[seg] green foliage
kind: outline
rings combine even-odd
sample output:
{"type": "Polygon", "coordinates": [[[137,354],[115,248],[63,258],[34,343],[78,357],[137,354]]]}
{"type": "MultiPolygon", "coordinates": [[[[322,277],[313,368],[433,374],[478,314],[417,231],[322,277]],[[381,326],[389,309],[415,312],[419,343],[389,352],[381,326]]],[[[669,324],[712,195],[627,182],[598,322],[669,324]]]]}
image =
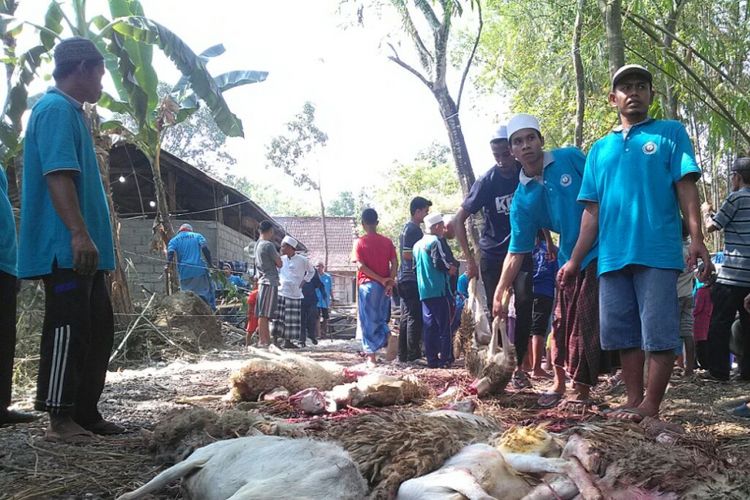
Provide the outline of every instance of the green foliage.
{"type": "MultiPolygon", "coordinates": [[[[729,0],[712,0],[704,2],[658,0],[651,2],[631,2],[623,12],[623,32],[627,62],[644,64],[654,72],[657,97],[650,113],[657,118],[671,115],[674,104],[677,118],[687,124],[697,149],[701,150],[704,168],[711,173],[724,164],[727,153],[731,156],[747,147],[738,129],[747,129],[750,122],[750,76],[747,71],[750,60],[750,21],[748,3],[729,0]]],[[[512,96],[512,111],[533,113],[541,119],[548,145],[555,146],[573,143],[575,119],[575,80],[570,49],[576,8],[576,1],[538,2],[527,0],[487,0],[484,12],[486,22],[478,57],[482,72],[476,83],[479,89],[490,94],[506,91],[512,96]]],[[[589,1],[585,4],[581,54],[584,66],[586,98],[584,140],[585,147],[609,131],[618,121],[615,111],[608,105],[609,77],[606,41],[602,16],[596,2],[589,1]]]]}
{"type": "Polygon", "coordinates": [[[454,213],[462,200],[461,190],[452,165],[448,163],[435,164],[429,160],[419,160],[409,164],[397,164],[388,172],[384,185],[375,191],[374,206],[378,211],[380,220],[379,231],[385,235],[396,241],[403,225],[410,218],[409,203],[414,196],[422,196],[433,202],[432,211],[448,214],[454,213]]]}
{"type": "Polygon", "coordinates": [[[281,189],[276,185],[260,180],[251,180],[245,177],[228,174],[222,178],[222,181],[238,190],[247,196],[271,216],[309,216],[320,215],[316,211],[311,208],[315,205],[309,203],[305,203],[300,197],[293,194],[286,190],[281,189]]]}
{"type": "Polygon", "coordinates": [[[328,138],[327,134],[319,129],[315,121],[315,107],[311,102],[305,102],[302,112],[296,115],[294,119],[286,124],[287,134],[274,137],[267,149],[266,156],[272,166],[280,169],[294,180],[295,185],[319,191],[319,182],[312,178],[313,174],[307,165],[303,163],[303,159],[320,148],[326,145],[328,138]]]}
{"type": "Polygon", "coordinates": [[[338,197],[330,203],[327,211],[328,215],[346,217],[356,216],[360,210],[352,192],[350,191],[343,191],[338,193],[338,197]]]}

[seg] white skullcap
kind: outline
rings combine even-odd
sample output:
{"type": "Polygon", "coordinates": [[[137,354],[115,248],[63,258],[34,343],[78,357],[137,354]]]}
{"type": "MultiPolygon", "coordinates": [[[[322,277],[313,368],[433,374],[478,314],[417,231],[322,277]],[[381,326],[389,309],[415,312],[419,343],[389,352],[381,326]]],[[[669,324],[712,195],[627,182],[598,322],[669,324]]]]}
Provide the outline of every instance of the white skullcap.
{"type": "Polygon", "coordinates": [[[424,219],[424,221],[426,228],[431,228],[431,227],[444,221],[443,215],[440,213],[432,213],[427,215],[424,219]]]}
{"type": "Polygon", "coordinates": [[[290,235],[286,235],[282,240],[282,244],[286,244],[294,248],[296,248],[298,244],[298,241],[290,235]]]}
{"type": "Polygon", "coordinates": [[[509,136],[508,137],[507,126],[503,124],[499,125],[495,132],[493,134],[491,140],[491,142],[497,140],[503,140],[503,139],[507,140],[509,136]]]}
{"type": "Polygon", "coordinates": [[[517,131],[524,129],[533,129],[541,134],[541,130],[539,122],[537,118],[529,114],[522,114],[524,113],[516,115],[511,118],[507,125],[507,131],[509,140],[517,131]]]}

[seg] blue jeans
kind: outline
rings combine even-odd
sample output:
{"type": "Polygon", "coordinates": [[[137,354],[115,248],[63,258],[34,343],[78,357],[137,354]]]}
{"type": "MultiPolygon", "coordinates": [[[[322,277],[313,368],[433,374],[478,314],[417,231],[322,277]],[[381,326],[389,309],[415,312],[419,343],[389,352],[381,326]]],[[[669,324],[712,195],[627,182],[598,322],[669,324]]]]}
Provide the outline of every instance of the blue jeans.
{"type": "Polygon", "coordinates": [[[619,270],[606,273],[599,277],[599,302],[601,347],[605,350],[617,350],[638,348],[648,352],[673,350],[682,345],[680,334],[680,313],[676,286],[676,282],[679,271],[671,269],[660,269],[637,265],[629,265],[619,270]]]}

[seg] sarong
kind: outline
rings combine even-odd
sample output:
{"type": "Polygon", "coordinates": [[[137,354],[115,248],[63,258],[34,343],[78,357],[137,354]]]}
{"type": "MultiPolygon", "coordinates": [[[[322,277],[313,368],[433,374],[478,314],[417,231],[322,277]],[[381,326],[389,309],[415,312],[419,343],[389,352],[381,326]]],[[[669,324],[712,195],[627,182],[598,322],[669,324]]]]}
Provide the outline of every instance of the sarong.
{"type": "Polygon", "coordinates": [[[388,319],[390,314],[390,298],[385,293],[385,289],[380,283],[369,281],[358,285],[358,317],[357,328],[360,332],[364,351],[369,354],[375,353],[380,349],[386,347],[389,335],[388,319]]]}
{"type": "Polygon", "coordinates": [[[600,372],[601,356],[599,320],[598,280],[596,275],[597,263],[596,258],[577,276],[573,284],[569,284],[563,289],[559,289],[555,318],[554,340],[552,356],[555,366],[563,367],[575,383],[591,386],[596,385],[600,372]]]}
{"type": "Polygon", "coordinates": [[[299,340],[302,329],[302,323],[301,319],[302,311],[302,299],[293,299],[279,295],[277,303],[276,316],[272,319],[270,327],[271,333],[274,338],[283,338],[287,340],[299,340]]]}

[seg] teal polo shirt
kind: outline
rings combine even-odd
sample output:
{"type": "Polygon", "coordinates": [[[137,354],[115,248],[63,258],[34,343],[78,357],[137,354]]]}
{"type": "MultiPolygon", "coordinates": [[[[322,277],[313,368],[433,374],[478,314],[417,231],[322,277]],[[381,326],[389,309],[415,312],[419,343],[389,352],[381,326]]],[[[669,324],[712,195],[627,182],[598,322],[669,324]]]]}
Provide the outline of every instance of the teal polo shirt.
{"type": "Polygon", "coordinates": [[[421,300],[446,296],[451,296],[448,269],[451,263],[438,238],[434,235],[426,234],[413,246],[414,267],[417,279],[418,291],[421,300]]]}
{"type": "MultiPolygon", "coordinates": [[[[560,234],[560,245],[557,259],[561,267],[569,260],[578,238],[584,205],[576,201],[581,187],[586,158],[579,149],[570,147],[553,150],[544,154],[544,169],[540,179],[530,178],[521,171],[519,185],[514,195],[510,213],[511,221],[511,240],[509,248],[510,253],[530,253],[534,250],[537,233],[541,229],[545,228],[560,234]]],[[[581,263],[581,269],[585,268],[598,255],[598,247],[596,241],[581,263]]]]}
{"type": "Polygon", "coordinates": [[[17,247],[16,240],[16,227],[11,204],[8,195],[8,183],[4,168],[0,164],[0,271],[16,276],[17,272],[16,269],[17,247]]]}
{"type": "Polygon", "coordinates": [[[47,188],[45,176],[53,172],[65,171],[72,172],[82,216],[92,240],[99,252],[98,270],[113,270],[115,266],[111,224],[108,205],[98,165],[91,134],[80,103],[53,87],[33,107],[24,140],[24,159],[19,246],[18,277],[29,278],[51,274],[55,261],[58,268],[73,269],[73,257],[70,233],[58,215],[53,205],[47,188]]]}
{"type": "Polygon", "coordinates": [[[676,185],[684,176],[701,174],[695,160],[692,145],[683,125],[676,121],[650,119],[635,125],[627,133],[619,128],[597,141],[589,152],[578,200],[584,202],[595,202],[599,204],[599,274],[616,271],[632,263],[654,268],[683,270],[681,220],[676,185]]]}

